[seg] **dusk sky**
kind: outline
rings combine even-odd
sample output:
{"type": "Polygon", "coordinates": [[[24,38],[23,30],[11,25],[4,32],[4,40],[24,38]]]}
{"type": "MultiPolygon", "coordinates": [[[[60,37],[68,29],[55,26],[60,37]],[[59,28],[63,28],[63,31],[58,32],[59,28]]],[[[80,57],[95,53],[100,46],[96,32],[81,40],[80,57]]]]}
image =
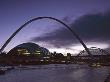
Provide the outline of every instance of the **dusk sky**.
{"type": "MultiPolygon", "coordinates": [[[[110,0],[0,0],[0,47],[1,47],[14,31],[27,21],[33,18],[41,16],[45,16],[54,17],[61,20],[72,28],[81,38],[87,45],[87,47],[96,47],[108,50],[110,53],[110,37],[109,39],[110,33],[110,0]]],[[[69,52],[75,54],[73,53],[78,53],[79,51],[84,49],[82,46],[71,33],[71,32],[62,25],[52,20],[48,19],[42,19],[44,20],[39,20],[32,23],[28,25],[19,32],[13,39],[5,49],[4,51],[8,51],[19,44],[26,42],[34,42],[39,45],[47,48],[51,51],[55,51],[65,53],[69,52]]]]}

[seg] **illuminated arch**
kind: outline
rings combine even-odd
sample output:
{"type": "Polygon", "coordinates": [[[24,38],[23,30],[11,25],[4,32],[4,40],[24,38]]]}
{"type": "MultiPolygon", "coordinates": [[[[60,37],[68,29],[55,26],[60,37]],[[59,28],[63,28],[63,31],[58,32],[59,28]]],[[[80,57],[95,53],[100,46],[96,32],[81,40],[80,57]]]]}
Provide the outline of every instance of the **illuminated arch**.
{"type": "Polygon", "coordinates": [[[55,18],[51,17],[36,17],[38,18],[34,18],[28,21],[16,30],[8,39],[1,48],[0,50],[0,54],[8,44],[17,33],[23,28],[30,23],[37,20],[42,19],[51,19],[56,21],[62,24],[63,25],[67,28],[69,29],[67,30],[70,30],[72,34],[76,37],[76,39],[80,40],[79,41],[85,49],[89,55],[92,55],[89,51],[88,49],[82,40],[78,35],[79,34],[75,34],[77,33],[75,32],[67,25],[63,22],[55,18]]]}

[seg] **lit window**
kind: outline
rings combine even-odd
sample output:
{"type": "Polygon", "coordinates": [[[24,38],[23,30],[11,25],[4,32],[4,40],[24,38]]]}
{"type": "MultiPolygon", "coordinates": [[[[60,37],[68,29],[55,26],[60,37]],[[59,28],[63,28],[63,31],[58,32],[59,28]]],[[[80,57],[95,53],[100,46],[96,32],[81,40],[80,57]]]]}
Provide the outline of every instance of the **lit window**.
{"type": "Polygon", "coordinates": [[[40,53],[33,53],[36,54],[42,54],[40,53]]]}
{"type": "Polygon", "coordinates": [[[36,52],[40,52],[42,51],[36,50],[36,52]]]}
{"type": "Polygon", "coordinates": [[[29,51],[25,49],[24,49],[19,49],[17,50],[19,55],[22,54],[31,54],[27,52],[29,51]]]}

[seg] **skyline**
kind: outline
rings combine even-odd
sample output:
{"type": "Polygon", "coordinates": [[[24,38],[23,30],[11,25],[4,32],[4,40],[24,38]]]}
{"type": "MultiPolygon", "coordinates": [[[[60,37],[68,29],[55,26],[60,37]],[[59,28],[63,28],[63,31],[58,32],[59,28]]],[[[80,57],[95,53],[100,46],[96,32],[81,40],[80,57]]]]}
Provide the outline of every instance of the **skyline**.
{"type": "MultiPolygon", "coordinates": [[[[107,1],[101,0],[88,0],[90,1],[84,0],[85,1],[77,0],[68,0],[70,1],[64,0],[66,1],[62,0],[58,1],[59,0],[53,1],[55,0],[44,0],[46,1],[38,0],[24,0],[20,1],[16,0],[2,0],[4,1],[0,1],[0,8],[1,12],[0,17],[1,17],[0,22],[1,22],[0,27],[1,28],[0,33],[1,37],[0,42],[0,47],[16,29],[17,29],[26,21],[36,17],[43,16],[50,16],[54,17],[63,21],[68,25],[69,25],[80,35],[82,39],[87,45],[87,47],[91,45],[95,45],[95,47],[99,47],[103,49],[109,49],[110,46],[109,45],[110,40],[109,37],[110,33],[109,29],[110,23],[109,25],[110,15],[110,10],[109,12],[110,7],[109,5],[110,1],[108,0],[107,1]],[[104,21],[108,22],[105,24],[103,24],[104,21]],[[94,24],[96,21],[99,24],[94,24]],[[88,27],[91,25],[92,26],[93,24],[93,27],[88,27]],[[93,28],[94,27],[96,28],[93,30],[92,30],[93,28]],[[106,25],[106,27],[102,26],[105,25],[106,25]],[[91,30],[93,31],[93,33],[92,34],[91,30]],[[98,27],[97,29],[96,27],[97,25],[98,27]],[[89,25],[85,24],[88,23],[89,25]],[[100,29],[99,27],[100,25],[100,29]],[[82,28],[83,26],[83,30],[82,28]]],[[[74,53],[83,49],[79,42],[72,36],[71,35],[68,30],[64,30],[66,29],[61,27],[63,26],[51,20],[41,20],[32,23],[25,28],[19,33],[14,38],[11,42],[6,48],[5,51],[9,51],[12,48],[16,46],[21,43],[25,42],[29,42],[31,41],[36,43],[47,48],[49,48],[55,50],[56,48],[59,49],[59,48],[64,50],[64,51],[68,52],[68,49],[73,51],[74,53]],[[79,48],[76,47],[80,45],[80,48],[78,47],[79,48]]]]}

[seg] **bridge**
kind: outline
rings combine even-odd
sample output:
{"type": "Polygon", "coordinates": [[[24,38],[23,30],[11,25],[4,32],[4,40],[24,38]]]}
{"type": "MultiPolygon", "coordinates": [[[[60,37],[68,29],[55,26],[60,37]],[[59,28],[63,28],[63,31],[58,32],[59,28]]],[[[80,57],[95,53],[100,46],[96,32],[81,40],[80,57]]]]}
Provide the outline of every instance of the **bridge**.
{"type": "Polygon", "coordinates": [[[31,64],[31,65],[33,64],[37,65],[38,64],[81,64],[79,65],[83,64],[87,64],[88,65],[93,64],[97,65],[96,64],[103,66],[109,66],[110,64],[110,54],[106,51],[102,49],[94,47],[90,47],[92,48],[88,48],[91,53],[93,54],[92,56],[87,54],[86,50],[81,51],[80,53],[75,56],[73,56],[69,53],[67,53],[67,56],[62,55],[64,54],[58,53],[51,53],[50,55],[46,55],[42,57],[38,57],[38,56],[32,54],[32,56],[30,53],[30,56],[22,55],[23,54],[19,55],[15,55],[3,54],[0,55],[0,64],[4,64],[15,65],[24,64],[28,64],[26,65],[31,64]]]}
{"type": "MultiPolygon", "coordinates": [[[[61,62],[61,61],[69,63],[88,63],[86,64],[91,63],[101,63],[105,64],[105,62],[108,66],[110,57],[109,53],[102,49],[94,47],[90,48],[89,50],[89,47],[88,49],[86,45],[76,32],[63,22],[61,20],[51,17],[37,17],[35,18],[34,18],[28,21],[22,25],[9,37],[1,48],[0,50],[0,54],[4,54],[2,53],[4,49],[9,43],[13,38],[13,36],[14,38],[16,34],[29,24],[33,22],[34,21],[42,19],[49,19],[54,20],[60,23],[68,29],[73,35],[74,36],[75,36],[77,40],[81,43],[85,50],[81,51],[77,56],[72,56],[69,54],[68,53],[67,57],[61,57],[57,59],[55,57],[51,57],[44,60],[47,61],[51,61],[51,63],[53,59],[55,61],[59,61],[60,64],[61,62]],[[93,52],[97,53],[98,54],[94,54],[93,52]],[[107,55],[104,55],[105,54],[107,55]]],[[[25,57],[19,58],[17,55],[17,59],[23,60],[21,59],[26,59],[26,62],[28,58],[29,60],[29,57],[25,57]]],[[[35,60],[40,61],[43,59],[35,59],[34,57],[30,57],[32,61],[32,59],[35,60]]],[[[5,57],[10,58],[9,56],[5,56],[5,57]]],[[[7,58],[2,58],[4,59],[8,62],[6,59],[7,58]]],[[[2,55],[1,57],[3,57],[2,55]]],[[[15,58],[16,60],[16,57],[15,58]]]]}
{"type": "Polygon", "coordinates": [[[73,63],[82,64],[94,64],[92,63],[97,64],[98,64],[106,66],[109,66],[110,64],[110,54],[106,51],[102,49],[95,47],[90,47],[92,48],[88,48],[90,52],[91,54],[92,52],[92,57],[90,54],[89,56],[87,52],[86,51],[86,50],[81,51],[77,56],[71,56],[69,62],[73,63]]]}

